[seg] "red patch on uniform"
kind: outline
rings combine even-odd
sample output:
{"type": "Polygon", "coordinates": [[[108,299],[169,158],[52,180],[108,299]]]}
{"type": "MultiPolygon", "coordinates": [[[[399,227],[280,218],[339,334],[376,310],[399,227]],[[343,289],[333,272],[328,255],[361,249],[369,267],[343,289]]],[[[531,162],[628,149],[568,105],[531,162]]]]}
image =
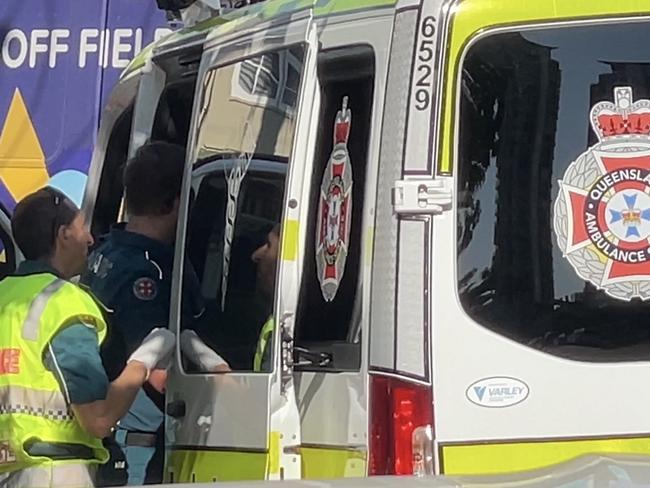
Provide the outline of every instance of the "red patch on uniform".
{"type": "Polygon", "coordinates": [[[20,373],[20,349],[12,348],[7,348],[5,349],[0,349],[0,375],[14,375],[20,373]]]}
{"type": "Polygon", "coordinates": [[[133,289],[134,294],[139,300],[143,300],[148,301],[153,300],[157,295],[157,287],[155,282],[152,278],[144,277],[140,278],[134,282],[133,289]]]}
{"type": "Polygon", "coordinates": [[[16,462],[16,457],[14,452],[10,445],[9,441],[0,441],[0,464],[8,464],[16,462]]]}

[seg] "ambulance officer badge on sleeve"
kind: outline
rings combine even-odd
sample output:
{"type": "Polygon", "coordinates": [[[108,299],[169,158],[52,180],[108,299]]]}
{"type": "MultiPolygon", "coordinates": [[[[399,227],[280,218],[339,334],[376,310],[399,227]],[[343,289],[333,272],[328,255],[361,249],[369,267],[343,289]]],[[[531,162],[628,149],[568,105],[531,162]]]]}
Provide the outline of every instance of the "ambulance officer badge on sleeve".
{"type": "Polygon", "coordinates": [[[136,280],[133,285],[133,291],[135,296],[140,300],[146,301],[150,301],[156,298],[157,294],[157,287],[155,281],[152,279],[147,277],[143,277],[136,280]]]}
{"type": "Polygon", "coordinates": [[[316,232],[316,260],[318,277],[323,297],[328,302],[333,301],[337,293],[339,285],[344,273],[349,244],[352,209],[352,188],[353,184],[352,171],[348,150],[348,143],[351,126],[351,111],[348,107],[348,97],[344,97],[341,110],[337,113],[334,128],[334,146],[323,176],[320,191],[316,232]]]}

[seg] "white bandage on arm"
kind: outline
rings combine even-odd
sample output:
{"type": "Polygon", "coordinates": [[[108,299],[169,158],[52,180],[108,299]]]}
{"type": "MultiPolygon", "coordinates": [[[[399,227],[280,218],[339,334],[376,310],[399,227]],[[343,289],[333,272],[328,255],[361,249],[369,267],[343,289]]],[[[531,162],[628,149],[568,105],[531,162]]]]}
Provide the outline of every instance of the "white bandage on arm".
{"type": "Polygon", "coordinates": [[[217,367],[223,365],[228,366],[228,363],[216,352],[205,344],[197,334],[191,330],[184,330],[180,335],[180,343],[181,349],[188,359],[196,364],[200,368],[205,371],[212,371],[217,367]]]}

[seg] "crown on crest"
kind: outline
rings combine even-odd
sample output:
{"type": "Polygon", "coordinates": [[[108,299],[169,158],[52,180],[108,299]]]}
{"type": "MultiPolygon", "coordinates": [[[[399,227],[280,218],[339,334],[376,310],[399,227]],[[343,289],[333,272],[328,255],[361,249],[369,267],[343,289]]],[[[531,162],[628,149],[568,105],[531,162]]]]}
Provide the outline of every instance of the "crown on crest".
{"type": "Polygon", "coordinates": [[[592,128],[600,140],[628,136],[650,136],[650,100],[645,99],[634,101],[632,87],[614,87],[614,103],[607,101],[600,102],[593,106],[590,116],[592,128]]]}

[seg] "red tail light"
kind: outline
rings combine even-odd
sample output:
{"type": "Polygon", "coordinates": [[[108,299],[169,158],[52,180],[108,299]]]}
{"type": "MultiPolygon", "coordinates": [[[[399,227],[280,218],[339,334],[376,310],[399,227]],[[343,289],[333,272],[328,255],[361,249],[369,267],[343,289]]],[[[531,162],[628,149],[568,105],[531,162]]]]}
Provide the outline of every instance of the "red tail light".
{"type": "Polygon", "coordinates": [[[413,474],[413,431],[419,427],[433,426],[433,408],[431,388],[391,378],[372,375],[370,387],[371,400],[370,405],[370,438],[369,475],[409,475],[413,474]]]}

